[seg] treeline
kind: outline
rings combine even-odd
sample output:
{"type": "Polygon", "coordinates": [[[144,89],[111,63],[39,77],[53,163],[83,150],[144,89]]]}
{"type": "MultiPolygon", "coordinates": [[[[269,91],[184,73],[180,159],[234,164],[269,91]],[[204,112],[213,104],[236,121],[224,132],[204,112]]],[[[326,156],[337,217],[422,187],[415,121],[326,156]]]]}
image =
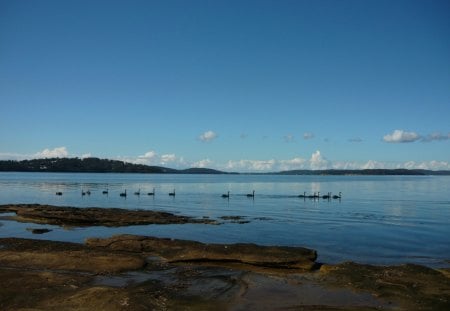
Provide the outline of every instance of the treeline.
{"type": "MultiPolygon", "coordinates": [[[[162,174],[166,173],[179,174],[231,174],[217,170],[205,168],[192,168],[180,170],[157,166],[151,166],[140,164],[134,164],[116,160],[102,159],[91,157],[89,158],[52,158],[25,160],[20,161],[10,160],[0,160],[0,171],[31,172],[81,172],[104,173],[157,173],[162,174]]],[[[267,174],[288,175],[450,175],[450,171],[439,171],[412,169],[375,169],[353,170],[336,170],[331,169],[327,170],[295,170],[269,173],[267,174]]]]}
{"type": "Polygon", "coordinates": [[[205,174],[219,174],[223,172],[211,169],[201,168],[192,168],[184,170],[180,170],[156,166],[151,166],[140,164],[134,164],[116,160],[102,159],[91,157],[89,158],[52,158],[25,160],[20,161],[8,160],[0,161],[0,171],[31,172],[81,172],[104,173],[160,173],[205,174]]]}
{"type": "Polygon", "coordinates": [[[18,161],[11,160],[5,161],[0,161],[0,171],[34,172],[95,172],[102,173],[106,172],[117,173],[171,173],[173,169],[162,168],[164,167],[142,165],[138,164],[133,164],[121,161],[95,158],[46,158],[44,159],[37,159],[18,161]]]}
{"type": "Polygon", "coordinates": [[[10,160],[0,161],[0,171],[7,172],[50,172],[85,173],[139,173],[162,174],[227,174],[225,172],[207,168],[190,168],[182,170],[158,166],[153,166],[141,164],[135,164],[122,161],[94,158],[47,158],[43,159],[38,159],[18,161],[10,160]]]}

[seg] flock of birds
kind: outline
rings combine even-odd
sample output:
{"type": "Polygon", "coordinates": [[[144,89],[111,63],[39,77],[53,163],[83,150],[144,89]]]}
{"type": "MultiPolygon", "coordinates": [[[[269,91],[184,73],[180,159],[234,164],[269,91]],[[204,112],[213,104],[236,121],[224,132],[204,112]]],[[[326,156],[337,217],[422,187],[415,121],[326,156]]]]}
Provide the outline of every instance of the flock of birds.
{"type": "MultiPolygon", "coordinates": [[[[330,192],[324,195],[320,195],[320,192],[314,192],[314,194],[309,194],[307,196],[306,192],[297,196],[300,198],[307,198],[315,200],[316,199],[342,199],[342,194],[340,191],[338,195],[334,195],[330,192]]],[[[83,196],[87,195],[91,195],[91,191],[81,189],[81,195],[83,196]]],[[[250,193],[245,195],[250,198],[255,198],[255,189],[250,193]]],[[[230,190],[225,194],[220,195],[223,198],[230,198],[230,190]]],[[[119,193],[120,197],[127,197],[127,191],[125,188],[124,192],[119,193]]],[[[176,194],[175,189],[167,194],[170,196],[175,197],[176,194]]],[[[149,196],[155,196],[155,188],[153,188],[153,191],[146,194],[149,196]]],[[[139,196],[141,195],[141,189],[137,190],[139,191],[134,192],[134,195],[139,196]]],[[[109,189],[102,190],[102,194],[109,194],[109,189]]],[[[59,191],[55,195],[61,196],[63,193],[59,191]]]]}

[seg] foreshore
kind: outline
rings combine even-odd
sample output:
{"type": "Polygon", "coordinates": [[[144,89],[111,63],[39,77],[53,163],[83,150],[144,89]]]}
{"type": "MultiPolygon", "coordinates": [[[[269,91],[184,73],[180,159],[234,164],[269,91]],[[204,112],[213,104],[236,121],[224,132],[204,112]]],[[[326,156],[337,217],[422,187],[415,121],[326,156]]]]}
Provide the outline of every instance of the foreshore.
{"type": "MultiPolygon", "coordinates": [[[[395,266],[376,266],[347,262],[334,265],[318,262],[316,250],[298,247],[261,246],[253,244],[207,244],[193,241],[168,239],[131,235],[119,235],[104,239],[94,238],[87,239],[83,244],[30,239],[8,238],[0,239],[0,277],[2,281],[0,292],[0,310],[34,309],[38,310],[259,310],[450,310],[450,269],[436,269],[410,264],[395,266]]],[[[117,209],[83,209],[38,205],[1,205],[0,212],[16,213],[5,218],[33,223],[67,226],[122,226],[155,223],[203,223],[207,225],[215,224],[214,220],[206,218],[197,219],[165,213],[146,211],[129,211],[117,209]]]]}

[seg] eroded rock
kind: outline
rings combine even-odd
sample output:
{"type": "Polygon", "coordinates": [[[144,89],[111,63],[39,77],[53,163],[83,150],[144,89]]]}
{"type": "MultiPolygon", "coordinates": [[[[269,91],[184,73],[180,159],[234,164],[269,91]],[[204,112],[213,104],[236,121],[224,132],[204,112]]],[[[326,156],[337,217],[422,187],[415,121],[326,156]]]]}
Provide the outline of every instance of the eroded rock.
{"type": "Polygon", "coordinates": [[[268,248],[250,244],[229,245],[205,244],[196,242],[133,236],[117,236],[110,239],[89,239],[87,245],[52,241],[9,238],[0,240],[0,278],[2,282],[0,293],[0,310],[33,309],[38,310],[262,310],[449,310],[450,287],[448,274],[422,266],[408,265],[385,267],[347,263],[336,265],[322,265],[321,269],[307,272],[296,269],[278,269],[286,267],[286,263],[304,256],[312,261],[315,257],[315,251],[298,248],[268,248]],[[265,267],[253,265],[265,263],[265,267]]]}
{"type": "Polygon", "coordinates": [[[254,244],[243,243],[233,244],[208,244],[192,241],[129,235],[118,235],[107,239],[91,238],[86,240],[86,245],[93,247],[101,247],[116,250],[123,250],[156,254],[164,258],[170,262],[198,262],[202,261],[219,262],[234,262],[252,265],[306,270],[310,271],[316,267],[316,262],[317,254],[315,250],[299,247],[269,246],[261,246],[254,244]]]}
{"type": "Polygon", "coordinates": [[[359,264],[351,262],[347,262],[337,265],[323,265],[320,270],[327,284],[333,284],[339,287],[349,287],[354,289],[363,290],[374,293],[379,297],[408,306],[407,309],[440,310],[450,310],[450,279],[448,275],[437,270],[422,266],[411,264],[407,264],[396,266],[378,266],[359,264]]]}
{"type": "Polygon", "coordinates": [[[45,241],[39,241],[24,239],[8,238],[10,239],[0,239],[0,243],[3,247],[0,250],[0,266],[14,268],[50,269],[72,271],[81,271],[95,273],[114,273],[144,268],[145,264],[144,258],[135,254],[108,251],[106,252],[95,249],[91,249],[78,244],[72,243],[45,241]]]}
{"type": "Polygon", "coordinates": [[[178,224],[193,223],[216,224],[216,221],[208,219],[196,219],[189,217],[176,215],[166,212],[142,210],[130,210],[115,208],[85,208],[67,207],[33,204],[10,204],[8,205],[0,205],[0,212],[14,212],[17,216],[8,216],[9,219],[24,222],[32,222],[42,224],[47,224],[65,226],[105,226],[112,227],[136,225],[159,224],[178,224]]]}

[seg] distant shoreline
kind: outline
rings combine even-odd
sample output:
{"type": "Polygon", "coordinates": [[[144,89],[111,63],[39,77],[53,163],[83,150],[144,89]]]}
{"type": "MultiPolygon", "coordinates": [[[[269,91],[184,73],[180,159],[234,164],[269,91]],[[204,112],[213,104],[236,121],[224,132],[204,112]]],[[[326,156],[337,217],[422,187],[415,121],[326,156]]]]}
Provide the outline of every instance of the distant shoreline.
{"type": "Polygon", "coordinates": [[[407,169],[403,168],[397,169],[362,169],[352,170],[336,169],[314,170],[294,170],[274,172],[228,172],[207,168],[198,168],[176,169],[158,166],[151,166],[140,164],[134,164],[116,160],[93,158],[47,158],[43,159],[37,159],[17,161],[15,160],[0,160],[0,172],[33,172],[76,173],[134,173],[157,174],[232,174],[255,175],[307,175],[316,176],[320,175],[335,176],[361,175],[366,176],[375,175],[388,176],[386,175],[428,176],[450,176],[450,170],[441,170],[437,171],[420,169],[407,169]]]}

